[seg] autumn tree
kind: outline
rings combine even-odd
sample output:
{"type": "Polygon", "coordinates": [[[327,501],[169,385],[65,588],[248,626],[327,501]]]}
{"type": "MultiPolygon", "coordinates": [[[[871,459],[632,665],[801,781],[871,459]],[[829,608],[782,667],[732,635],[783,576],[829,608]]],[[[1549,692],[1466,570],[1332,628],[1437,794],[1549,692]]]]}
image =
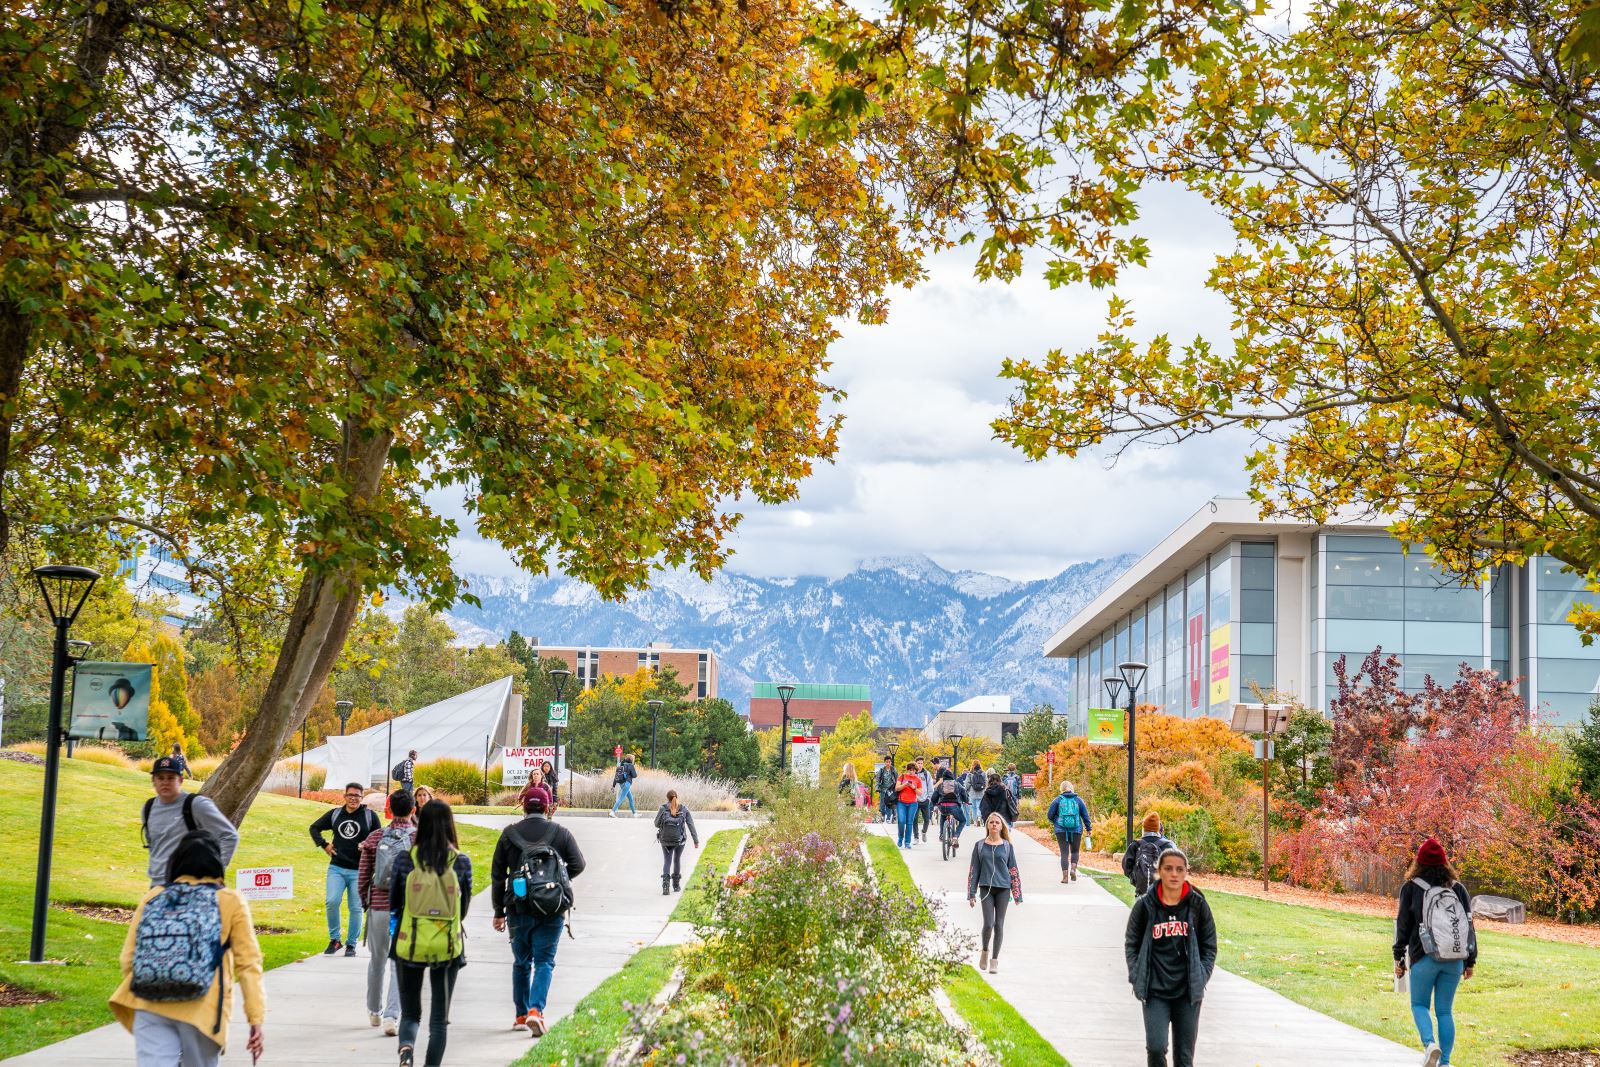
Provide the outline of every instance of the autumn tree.
{"type": "Polygon", "coordinates": [[[1039,704],[1030,709],[1019,726],[1017,733],[1006,739],[1002,746],[1000,761],[1008,765],[1015,762],[1020,773],[1033,773],[1043,770],[1039,760],[1043,753],[1070,735],[1070,730],[1066,719],[1056,714],[1051,704],[1039,704]]]}

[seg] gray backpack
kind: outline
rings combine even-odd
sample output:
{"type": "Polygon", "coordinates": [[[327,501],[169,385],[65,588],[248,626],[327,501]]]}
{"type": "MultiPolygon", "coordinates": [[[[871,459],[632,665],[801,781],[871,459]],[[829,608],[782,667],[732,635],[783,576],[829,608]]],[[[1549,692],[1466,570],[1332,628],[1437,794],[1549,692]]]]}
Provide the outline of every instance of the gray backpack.
{"type": "Polygon", "coordinates": [[[413,843],[414,827],[391,825],[385,829],[376,846],[371,884],[374,890],[391,891],[395,865],[398,858],[408,852],[413,843]]]}
{"type": "Polygon", "coordinates": [[[1474,926],[1470,910],[1463,905],[1453,886],[1434,886],[1419,878],[1413,878],[1413,882],[1423,892],[1419,936],[1424,952],[1436,962],[1452,962],[1469,958],[1476,946],[1474,926]]]}

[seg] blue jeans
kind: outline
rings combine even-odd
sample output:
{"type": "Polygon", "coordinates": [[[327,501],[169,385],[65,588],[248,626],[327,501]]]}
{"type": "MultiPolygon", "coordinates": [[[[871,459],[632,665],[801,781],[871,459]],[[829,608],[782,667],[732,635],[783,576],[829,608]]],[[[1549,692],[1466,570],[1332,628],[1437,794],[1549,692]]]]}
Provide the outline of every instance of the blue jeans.
{"type": "Polygon", "coordinates": [[[1453,1015],[1453,1001],[1464,972],[1464,961],[1437,962],[1426,955],[1411,965],[1409,977],[1412,1015],[1424,1049],[1434,1041],[1433,1021],[1430,1015],[1430,1000],[1437,1019],[1437,1041],[1442,1053],[1441,1064],[1449,1064],[1455,1036],[1455,1025],[1453,1015]]]}
{"type": "Polygon", "coordinates": [[[507,923],[514,959],[512,970],[513,1000],[517,1016],[525,1015],[531,1008],[543,1012],[552,980],[557,949],[564,926],[564,916],[536,916],[508,915],[507,923]]]}
{"type": "Polygon", "coordinates": [[[942,819],[946,812],[956,820],[956,834],[958,838],[967,825],[967,821],[964,809],[958,804],[947,807],[935,807],[936,819],[942,819]]]}
{"type": "Polygon", "coordinates": [[[914,825],[919,809],[918,803],[914,801],[910,802],[900,801],[897,806],[898,832],[897,843],[902,847],[910,847],[914,832],[914,825]]]}
{"type": "Polygon", "coordinates": [[[329,865],[327,869],[325,899],[329,941],[340,941],[340,907],[342,899],[347,900],[349,914],[348,927],[348,937],[343,940],[346,945],[353,945],[359,942],[362,928],[362,915],[357,890],[358,870],[329,865]]]}
{"type": "Polygon", "coordinates": [[[628,804],[630,812],[636,814],[631,786],[631,780],[625,780],[620,785],[617,797],[611,810],[616,811],[625,799],[628,804]]]}

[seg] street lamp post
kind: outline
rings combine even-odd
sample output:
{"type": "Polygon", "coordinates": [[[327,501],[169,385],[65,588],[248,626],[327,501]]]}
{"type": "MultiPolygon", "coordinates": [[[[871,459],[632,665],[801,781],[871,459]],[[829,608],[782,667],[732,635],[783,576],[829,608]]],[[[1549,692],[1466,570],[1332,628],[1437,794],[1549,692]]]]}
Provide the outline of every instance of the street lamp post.
{"type": "Polygon", "coordinates": [[[789,744],[789,716],[788,711],[789,703],[796,689],[795,684],[785,683],[777,686],[776,689],[782,702],[782,715],[780,745],[780,772],[785,772],[787,768],[787,751],[789,744]]]}
{"type": "Polygon", "coordinates": [[[336,712],[339,718],[340,726],[340,737],[345,735],[347,722],[353,711],[353,701],[345,700],[340,700],[335,703],[336,712]]]}
{"type": "MultiPolygon", "coordinates": [[[[92,646],[91,640],[73,639],[67,642],[68,648],[68,657],[73,668],[73,692],[75,696],[76,682],[76,666],[86,659],[92,646]]],[[[74,738],[69,734],[64,738],[67,758],[73,758],[75,748],[74,738]]]]}
{"type": "Polygon", "coordinates": [[[949,735],[949,739],[952,744],[952,757],[951,770],[952,774],[958,773],[959,763],[959,743],[964,738],[963,734],[957,733],[949,735]]]}
{"type": "MultiPolygon", "coordinates": [[[[561,768],[561,737],[562,729],[558,727],[554,729],[555,736],[555,758],[553,762],[552,770],[555,780],[550,783],[552,794],[559,793],[559,775],[561,768]]],[[[548,675],[556,687],[556,703],[562,702],[562,695],[571,672],[565,669],[559,668],[549,671],[548,675]]],[[[569,774],[569,805],[571,804],[572,786],[569,774]]],[[[572,720],[569,711],[568,722],[572,720]]]]}
{"type": "Polygon", "coordinates": [[[1126,848],[1131,846],[1134,840],[1135,806],[1136,705],[1137,693],[1143,682],[1148,668],[1145,663],[1137,661],[1127,661],[1119,664],[1119,677],[1106,677],[1105,685],[1115,707],[1124,686],[1127,691],[1127,734],[1126,739],[1128,756],[1127,777],[1126,848]]]}
{"type": "Polygon", "coordinates": [[[29,963],[42,963],[47,919],[56,804],[60,764],[60,748],[63,732],[63,706],[66,670],[69,661],[68,632],[100,574],[92,569],[67,565],[46,565],[33,571],[55,629],[51,673],[50,706],[46,742],[46,756],[40,838],[30,941],[29,963]]]}
{"type": "Polygon", "coordinates": [[[647,701],[647,706],[651,709],[652,725],[650,767],[655,770],[656,764],[657,740],[657,728],[659,715],[664,705],[664,701],[657,699],[647,701]]]}

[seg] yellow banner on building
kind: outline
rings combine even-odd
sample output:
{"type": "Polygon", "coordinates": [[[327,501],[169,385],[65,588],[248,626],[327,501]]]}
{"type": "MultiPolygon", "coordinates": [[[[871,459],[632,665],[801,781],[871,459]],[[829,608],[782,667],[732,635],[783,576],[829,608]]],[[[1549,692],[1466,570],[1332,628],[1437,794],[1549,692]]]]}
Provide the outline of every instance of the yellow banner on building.
{"type": "Polygon", "coordinates": [[[1214,628],[1210,635],[1210,678],[1209,701],[1211,706],[1230,703],[1230,625],[1225,623],[1214,628]]]}

